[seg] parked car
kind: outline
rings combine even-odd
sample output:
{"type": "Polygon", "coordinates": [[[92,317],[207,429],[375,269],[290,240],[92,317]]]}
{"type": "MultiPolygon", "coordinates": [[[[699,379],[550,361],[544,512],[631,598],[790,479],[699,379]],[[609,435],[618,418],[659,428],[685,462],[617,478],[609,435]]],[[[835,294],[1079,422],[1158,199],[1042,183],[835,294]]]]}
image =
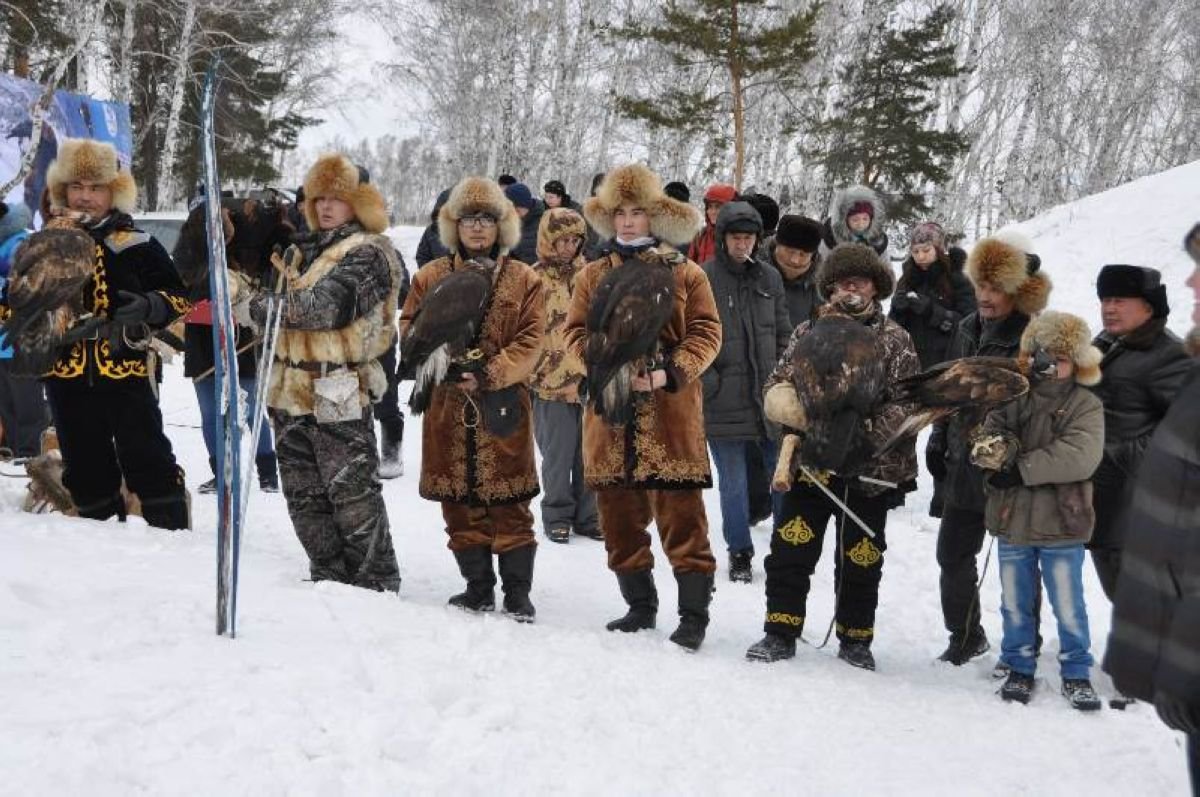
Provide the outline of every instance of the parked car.
{"type": "Polygon", "coordinates": [[[179,237],[181,229],[187,218],[187,213],[183,211],[168,211],[164,212],[148,212],[134,217],[135,227],[155,237],[169,253],[173,251],[179,237]]]}

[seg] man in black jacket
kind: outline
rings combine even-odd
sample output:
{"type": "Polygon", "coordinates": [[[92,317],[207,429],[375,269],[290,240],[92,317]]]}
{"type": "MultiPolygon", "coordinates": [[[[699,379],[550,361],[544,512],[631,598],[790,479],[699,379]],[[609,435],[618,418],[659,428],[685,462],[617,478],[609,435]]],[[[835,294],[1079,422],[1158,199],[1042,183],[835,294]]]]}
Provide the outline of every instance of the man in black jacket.
{"type": "Polygon", "coordinates": [[[1101,585],[1111,601],[1115,593],[1123,543],[1121,516],[1129,504],[1129,489],[1152,434],[1166,414],[1192,364],[1179,338],[1165,328],[1169,309],[1160,271],[1131,265],[1105,265],[1098,276],[1097,291],[1101,301],[1104,330],[1093,342],[1103,353],[1101,383],[1093,389],[1103,402],[1105,411],[1105,453],[1093,479],[1094,489],[1095,529],[1089,547],[1101,585]]]}
{"type": "Polygon", "coordinates": [[[510,257],[527,264],[537,263],[537,234],[545,206],[533,196],[529,188],[524,183],[515,183],[505,188],[505,195],[513,204],[521,221],[522,228],[520,243],[511,250],[510,257]]]}
{"type": "Polygon", "coordinates": [[[790,323],[793,329],[803,323],[814,319],[817,309],[822,302],[814,278],[819,266],[821,257],[819,251],[822,240],[822,228],[820,222],[807,217],[789,214],[780,219],[775,237],[760,252],[760,259],[773,265],[782,275],[790,323]]]}
{"type": "Polygon", "coordinates": [[[80,225],[97,243],[89,311],[106,320],[99,332],[67,346],[44,379],[65,466],[63,480],[81,517],[100,519],[125,516],[126,508],[121,492],[122,479],[141,502],[143,518],[152,526],[168,529],[186,529],[190,524],[183,471],[177,465],[170,442],[164,433],[161,413],[150,381],[157,377],[147,365],[146,350],[152,332],[163,328],[189,309],[184,287],[164,247],[150,235],[134,228],[130,215],[136,203],[136,186],[111,144],[85,139],[64,140],[46,175],[52,213],[81,214],[80,225]]]}
{"type": "MultiPolygon", "coordinates": [[[[940,571],[940,594],[945,626],[950,633],[949,645],[938,659],[960,665],[986,652],[990,646],[979,620],[976,559],[985,537],[983,472],[969,461],[971,429],[957,415],[935,426],[926,449],[926,464],[933,478],[944,482],[944,512],[938,533],[937,556],[940,571]]],[[[947,360],[970,356],[1014,357],[1019,350],[1021,337],[1031,316],[1045,308],[1052,284],[1040,270],[1040,263],[1029,242],[1016,235],[981,239],[967,260],[966,270],[975,287],[978,309],[960,320],[947,349],[947,360]]]]}
{"type": "Polygon", "coordinates": [[[769,439],[762,404],[762,386],[787,344],[792,331],[780,273],[752,257],[763,229],[758,212],[746,202],[736,201],[723,205],[716,220],[716,257],[702,265],[712,287],[721,320],[723,334],[721,351],[703,376],[705,426],[709,446],[718,474],[723,530],[729,553],[729,577],[731,581],[751,582],[753,545],[750,534],[750,469],[746,464],[751,451],[759,455],[768,473],[758,475],[765,487],[775,460],[774,443],[769,439]]]}

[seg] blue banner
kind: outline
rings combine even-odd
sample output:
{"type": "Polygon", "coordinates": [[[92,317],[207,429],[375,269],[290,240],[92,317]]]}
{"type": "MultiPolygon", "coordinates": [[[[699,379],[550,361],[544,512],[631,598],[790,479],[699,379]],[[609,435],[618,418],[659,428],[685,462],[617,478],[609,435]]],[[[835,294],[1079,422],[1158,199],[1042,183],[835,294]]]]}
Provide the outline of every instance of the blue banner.
{"type": "MultiPolygon", "coordinates": [[[[3,200],[24,202],[37,214],[45,181],[45,171],[57,155],[58,141],[64,138],[90,138],[113,143],[124,166],[130,167],[133,142],[129,108],[127,104],[97,100],[88,96],[59,90],[55,94],[44,121],[45,125],[31,174],[3,200]]],[[[0,184],[7,183],[17,171],[21,158],[31,142],[32,133],[31,110],[44,91],[38,83],[0,73],[0,184]]]]}

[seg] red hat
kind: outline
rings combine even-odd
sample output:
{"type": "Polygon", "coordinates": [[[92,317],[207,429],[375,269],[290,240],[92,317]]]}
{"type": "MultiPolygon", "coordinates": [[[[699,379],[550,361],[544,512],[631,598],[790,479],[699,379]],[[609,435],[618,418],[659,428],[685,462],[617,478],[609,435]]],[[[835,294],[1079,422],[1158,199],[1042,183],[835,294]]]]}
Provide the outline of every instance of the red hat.
{"type": "Polygon", "coordinates": [[[873,203],[865,200],[852,203],[846,213],[846,218],[863,212],[873,219],[875,211],[873,203]]]}
{"type": "Polygon", "coordinates": [[[724,204],[735,200],[737,196],[737,190],[733,185],[718,183],[710,186],[705,192],[704,197],[704,202],[714,202],[724,204]]]}

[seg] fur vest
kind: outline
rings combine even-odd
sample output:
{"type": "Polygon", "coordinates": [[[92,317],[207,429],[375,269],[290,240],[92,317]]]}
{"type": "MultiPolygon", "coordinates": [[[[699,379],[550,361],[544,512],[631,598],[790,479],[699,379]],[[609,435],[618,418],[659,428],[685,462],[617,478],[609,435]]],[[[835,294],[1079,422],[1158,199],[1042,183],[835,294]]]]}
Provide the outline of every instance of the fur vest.
{"type": "Polygon", "coordinates": [[[359,398],[361,406],[366,407],[380,399],[387,388],[387,376],[377,360],[395,344],[401,267],[399,258],[385,236],[360,232],[349,236],[324,250],[304,273],[289,285],[289,292],[310,289],[337,268],[343,259],[355,249],[366,246],[376,249],[386,260],[392,277],[391,286],[385,299],[342,328],[309,330],[280,328],[275,357],[276,365],[271,374],[267,397],[268,406],[295,416],[313,414],[314,381],[323,375],[314,365],[327,365],[327,375],[345,367],[355,371],[359,380],[359,398]]]}

